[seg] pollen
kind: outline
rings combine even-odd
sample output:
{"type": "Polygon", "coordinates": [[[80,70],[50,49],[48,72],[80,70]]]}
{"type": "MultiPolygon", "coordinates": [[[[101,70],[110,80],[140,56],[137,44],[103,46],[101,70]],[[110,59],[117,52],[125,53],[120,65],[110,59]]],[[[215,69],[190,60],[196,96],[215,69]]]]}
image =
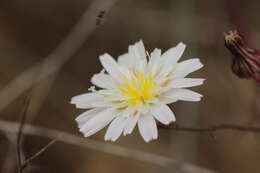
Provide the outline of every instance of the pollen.
{"type": "Polygon", "coordinates": [[[156,95],[155,90],[157,84],[154,81],[151,74],[148,74],[147,76],[140,72],[137,72],[128,77],[124,75],[123,76],[123,83],[122,85],[118,85],[117,87],[122,95],[123,96],[127,98],[126,101],[130,106],[135,106],[139,104],[147,104],[149,100],[153,99],[156,95]]]}

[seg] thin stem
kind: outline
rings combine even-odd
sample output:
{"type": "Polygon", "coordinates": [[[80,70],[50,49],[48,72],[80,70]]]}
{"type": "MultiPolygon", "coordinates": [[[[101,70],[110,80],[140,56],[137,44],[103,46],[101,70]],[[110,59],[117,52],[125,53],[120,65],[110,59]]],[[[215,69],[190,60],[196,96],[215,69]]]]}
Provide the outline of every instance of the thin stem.
{"type": "Polygon", "coordinates": [[[46,145],[33,155],[27,159],[26,160],[22,166],[22,169],[26,168],[30,163],[44,152],[56,142],[57,142],[57,138],[55,139],[53,139],[46,145]]]}
{"type": "Polygon", "coordinates": [[[16,146],[17,160],[17,164],[19,173],[23,173],[22,165],[21,150],[21,144],[23,132],[23,128],[25,123],[27,112],[30,101],[30,93],[26,98],[24,103],[23,110],[21,114],[21,120],[19,126],[19,128],[17,136],[16,146]]]}
{"type": "Polygon", "coordinates": [[[190,127],[178,126],[178,125],[166,127],[162,127],[162,129],[168,129],[178,131],[191,132],[195,132],[201,133],[205,132],[208,133],[213,133],[217,131],[224,130],[234,130],[238,131],[247,132],[259,133],[260,131],[260,127],[247,126],[234,124],[218,124],[220,125],[215,125],[208,127],[190,127]]]}
{"type": "MultiPolygon", "coordinates": [[[[116,156],[118,156],[136,160],[148,163],[162,167],[167,167],[170,165],[178,165],[180,162],[164,156],[154,154],[123,147],[108,143],[101,142],[90,139],[85,139],[81,137],[71,134],[57,130],[26,124],[24,130],[24,134],[29,135],[43,137],[51,139],[58,138],[59,141],[64,143],[81,147],[83,147],[97,151],[115,155],[116,156]]],[[[7,133],[16,133],[18,129],[15,129],[19,124],[15,122],[10,122],[2,120],[0,120],[0,131],[3,131],[7,133]]],[[[185,165],[190,165],[192,164],[185,163],[185,165]]],[[[207,171],[210,172],[212,171],[207,171]]]]}

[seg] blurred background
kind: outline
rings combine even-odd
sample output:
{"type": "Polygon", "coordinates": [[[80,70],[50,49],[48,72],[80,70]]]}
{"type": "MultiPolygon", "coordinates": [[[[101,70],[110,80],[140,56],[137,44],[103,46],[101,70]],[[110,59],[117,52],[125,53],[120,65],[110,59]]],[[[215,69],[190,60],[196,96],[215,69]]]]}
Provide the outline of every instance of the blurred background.
{"type": "MultiPolygon", "coordinates": [[[[247,1],[237,0],[122,0],[118,0],[107,14],[103,24],[97,27],[81,47],[62,67],[59,72],[51,75],[33,86],[31,102],[27,119],[27,123],[76,135],[83,138],[78,131],[74,118],[84,110],[77,109],[69,103],[71,97],[86,92],[90,85],[89,78],[102,69],[97,56],[107,52],[115,57],[127,51],[128,45],[142,39],[150,52],[156,47],[165,50],[174,46],[181,41],[188,44],[183,59],[199,57],[205,67],[190,76],[206,78],[205,85],[193,89],[205,95],[201,102],[178,102],[172,106],[179,125],[202,127],[223,123],[229,123],[260,126],[260,103],[259,84],[252,80],[244,80],[240,79],[232,73],[230,68],[232,57],[224,45],[223,34],[231,29],[240,29],[256,48],[260,48],[259,17],[260,2],[256,0],[247,1]]],[[[0,0],[0,93],[12,81],[23,72],[41,62],[60,44],[92,2],[88,0],[62,0],[58,1],[46,0],[29,0],[25,1],[13,0],[0,0]]],[[[93,140],[103,144],[123,147],[166,157],[182,163],[192,164],[219,172],[228,173],[260,173],[260,134],[243,132],[229,131],[216,132],[214,139],[207,134],[203,134],[171,131],[163,129],[159,131],[159,139],[146,144],[140,136],[136,128],[132,136],[122,137],[114,143],[104,142],[103,138],[105,130],[84,140],[93,140]]],[[[100,172],[140,172],[144,173],[161,171],[165,172],[164,168],[152,163],[106,153],[86,147],[81,147],[63,142],[57,142],[36,159],[30,165],[24,172],[51,173],[61,172],[65,173],[100,172]]],[[[17,172],[15,149],[13,145],[13,138],[8,134],[0,132],[0,170],[4,173],[17,172]]],[[[27,92],[25,92],[5,106],[0,111],[0,119],[13,122],[18,121],[27,92]]],[[[22,146],[23,156],[27,158],[36,152],[51,139],[25,134],[22,146]]],[[[10,93],[5,93],[5,97],[0,98],[0,102],[5,103],[10,93]]],[[[17,90],[21,87],[17,85],[17,90]]]]}

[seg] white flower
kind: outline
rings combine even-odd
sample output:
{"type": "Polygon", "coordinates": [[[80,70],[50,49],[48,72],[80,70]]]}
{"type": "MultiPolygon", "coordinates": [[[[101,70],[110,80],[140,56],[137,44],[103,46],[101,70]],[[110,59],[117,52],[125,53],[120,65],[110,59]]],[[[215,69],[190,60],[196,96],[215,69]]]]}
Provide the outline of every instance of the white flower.
{"type": "Polygon", "coordinates": [[[185,49],[186,45],[181,43],[162,54],[160,49],[155,49],[150,55],[146,54],[143,42],[139,41],[133,45],[129,45],[128,53],[119,56],[117,62],[110,55],[106,53],[100,56],[100,60],[105,70],[93,76],[91,80],[93,84],[101,89],[97,90],[93,87],[90,88],[90,93],[83,94],[72,98],[71,103],[76,105],[77,108],[85,109],[89,109],[76,118],[80,131],[87,137],[95,133],[103,128],[110,123],[105,136],[105,140],[109,140],[114,141],[118,139],[121,134],[126,135],[131,134],[137,123],[141,135],[146,142],[158,138],[158,131],[156,121],[160,122],[167,125],[176,120],[174,114],[167,105],[178,100],[191,101],[200,101],[202,95],[185,88],[187,88],[203,84],[204,79],[198,78],[187,78],[186,76],[202,67],[200,60],[196,58],[178,62],[185,49]]]}

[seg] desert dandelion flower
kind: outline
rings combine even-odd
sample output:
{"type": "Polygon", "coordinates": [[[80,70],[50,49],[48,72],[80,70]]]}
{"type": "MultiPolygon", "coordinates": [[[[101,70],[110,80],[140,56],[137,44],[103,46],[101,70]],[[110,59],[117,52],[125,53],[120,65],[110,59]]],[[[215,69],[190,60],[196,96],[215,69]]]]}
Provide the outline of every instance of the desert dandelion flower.
{"type": "Polygon", "coordinates": [[[87,137],[94,134],[109,124],[108,128],[105,135],[105,140],[115,141],[119,138],[121,134],[126,135],[131,134],[137,124],[140,133],[144,140],[147,142],[158,138],[158,131],[156,121],[160,122],[167,125],[176,120],[174,114],[167,105],[178,100],[191,101],[200,101],[202,95],[188,89],[187,88],[203,84],[204,79],[198,78],[187,78],[186,76],[202,67],[200,60],[196,58],[178,62],[185,49],[186,45],[181,43],[162,54],[160,49],[155,49],[150,55],[145,51],[144,43],[141,41],[129,46],[128,52],[118,57],[117,61],[107,53],[100,56],[100,61],[104,68],[100,73],[94,75],[91,80],[94,85],[101,89],[97,90],[92,86],[89,93],[76,96],[71,99],[71,103],[76,105],[76,108],[89,109],[76,118],[80,131],[87,137]]]}

